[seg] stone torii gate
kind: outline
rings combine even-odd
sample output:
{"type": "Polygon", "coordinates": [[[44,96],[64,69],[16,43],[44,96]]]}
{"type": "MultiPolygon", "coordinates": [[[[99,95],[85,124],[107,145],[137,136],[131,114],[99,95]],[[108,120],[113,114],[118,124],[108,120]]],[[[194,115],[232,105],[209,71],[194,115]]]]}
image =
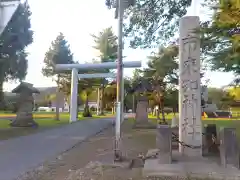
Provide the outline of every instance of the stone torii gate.
{"type": "MultiPolygon", "coordinates": [[[[71,92],[70,113],[70,122],[74,122],[77,121],[77,106],[78,86],[78,79],[85,78],[94,78],[113,77],[116,75],[114,74],[110,73],[105,73],[85,74],[78,74],[78,70],[85,69],[83,70],[104,69],[116,69],[117,67],[117,62],[105,62],[107,63],[85,64],[59,64],[55,66],[55,70],[58,71],[71,70],[72,74],[71,81],[71,92]]],[[[121,122],[123,122],[122,107],[123,102],[117,102],[117,113],[115,125],[115,135],[114,152],[114,156],[116,160],[120,154],[120,144],[121,134],[120,127],[121,122]]],[[[123,68],[132,68],[141,67],[141,61],[133,61],[129,62],[123,62],[123,68]]],[[[122,87],[119,88],[123,88],[124,85],[123,80],[124,80],[122,75],[121,83],[120,83],[122,87]]],[[[123,98],[121,98],[121,101],[123,101],[123,98]]]]}
{"type": "MultiPolygon", "coordinates": [[[[78,70],[90,70],[97,69],[95,70],[108,69],[116,69],[117,67],[117,62],[106,62],[104,63],[82,64],[59,64],[55,65],[55,70],[58,71],[67,71],[67,70],[71,71],[71,89],[70,108],[70,122],[76,122],[77,120],[77,104],[78,86],[78,78],[92,78],[96,77],[96,74],[78,74],[78,70]]],[[[123,68],[132,68],[141,67],[141,61],[130,61],[126,62],[123,62],[123,68]]],[[[120,113],[116,115],[120,117],[120,113]]],[[[118,102],[121,104],[122,104],[122,102],[118,102]]]]}

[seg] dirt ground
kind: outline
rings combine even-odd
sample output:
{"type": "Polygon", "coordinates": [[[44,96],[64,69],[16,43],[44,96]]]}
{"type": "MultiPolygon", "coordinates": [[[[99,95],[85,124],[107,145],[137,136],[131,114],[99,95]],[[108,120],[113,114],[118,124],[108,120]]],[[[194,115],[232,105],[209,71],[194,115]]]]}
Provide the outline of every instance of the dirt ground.
{"type": "Polygon", "coordinates": [[[113,161],[114,129],[115,128],[111,127],[98,134],[97,136],[93,137],[86,141],[77,145],[73,148],[66,152],[58,156],[57,158],[44,163],[43,165],[28,173],[18,179],[25,180],[137,180],[142,179],[141,172],[142,169],[140,167],[131,169],[127,167],[129,166],[129,160],[130,160],[142,154],[146,154],[147,150],[155,147],[155,129],[132,129],[132,122],[125,121],[122,127],[122,151],[125,157],[127,157],[126,163],[114,164],[113,161]]]}

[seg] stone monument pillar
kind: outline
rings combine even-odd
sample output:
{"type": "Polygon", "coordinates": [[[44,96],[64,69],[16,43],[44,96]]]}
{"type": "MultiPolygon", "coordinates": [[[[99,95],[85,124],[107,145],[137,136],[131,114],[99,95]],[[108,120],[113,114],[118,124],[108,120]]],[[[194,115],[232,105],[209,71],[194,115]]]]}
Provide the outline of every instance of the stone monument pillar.
{"type": "Polygon", "coordinates": [[[179,71],[180,69],[179,84],[179,140],[185,143],[194,147],[195,148],[190,148],[180,145],[179,150],[183,155],[192,156],[202,156],[202,137],[201,114],[201,98],[200,75],[200,40],[199,35],[194,31],[199,28],[199,17],[195,16],[186,16],[181,18],[180,23],[179,58],[180,56],[179,71]]]}
{"type": "Polygon", "coordinates": [[[15,93],[19,94],[17,112],[17,114],[16,119],[9,125],[16,127],[36,127],[38,126],[36,122],[33,119],[33,115],[32,113],[34,105],[33,93],[39,93],[39,92],[35,87],[34,89],[33,85],[25,82],[23,82],[13,90],[11,91],[14,93],[15,93]]]}

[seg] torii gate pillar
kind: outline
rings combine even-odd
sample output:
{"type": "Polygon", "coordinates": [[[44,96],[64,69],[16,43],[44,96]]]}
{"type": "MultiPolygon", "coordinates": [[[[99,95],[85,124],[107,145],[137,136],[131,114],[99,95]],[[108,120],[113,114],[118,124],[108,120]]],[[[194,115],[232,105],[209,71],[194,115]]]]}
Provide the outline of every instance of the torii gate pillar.
{"type": "Polygon", "coordinates": [[[72,69],[71,78],[71,91],[70,108],[70,122],[75,122],[77,119],[78,106],[77,102],[78,98],[78,70],[75,68],[72,69]]]}

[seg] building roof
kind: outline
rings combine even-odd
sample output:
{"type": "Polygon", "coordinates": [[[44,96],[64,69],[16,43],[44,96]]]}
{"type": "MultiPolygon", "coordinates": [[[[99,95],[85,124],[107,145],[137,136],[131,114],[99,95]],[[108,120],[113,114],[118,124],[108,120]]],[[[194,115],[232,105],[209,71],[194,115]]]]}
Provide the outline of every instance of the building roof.
{"type": "Polygon", "coordinates": [[[28,90],[33,93],[40,93],[38,89],[32,86],[34,85],[26,82],[21,82],[17,87],[12,90],[12,93],[20,93],[24,91],[28,90]]]}

